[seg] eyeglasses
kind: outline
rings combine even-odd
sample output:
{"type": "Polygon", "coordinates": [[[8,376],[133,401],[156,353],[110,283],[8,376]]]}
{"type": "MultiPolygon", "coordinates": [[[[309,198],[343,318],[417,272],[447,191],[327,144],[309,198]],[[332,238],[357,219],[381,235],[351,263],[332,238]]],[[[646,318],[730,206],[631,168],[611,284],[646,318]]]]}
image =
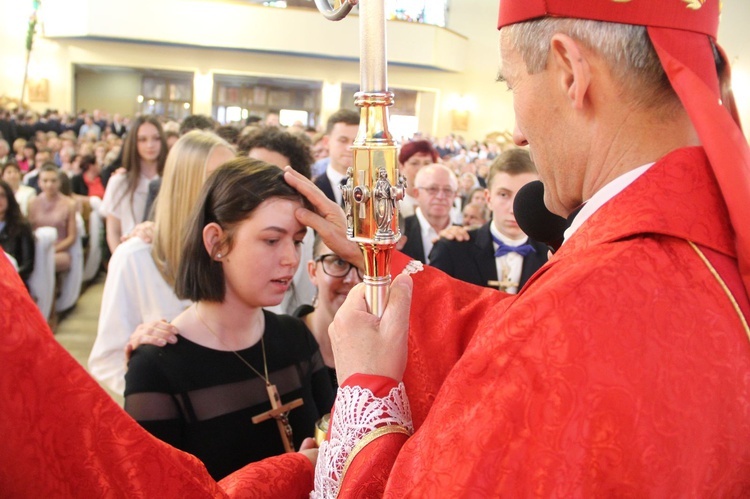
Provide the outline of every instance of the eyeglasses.
{"type": "Polygon", "coordinates": [[[448,187],[442,187],[442,188],[435,186],[431,186],[429,187],[416,187],[417,189],[426,191],[430,196],[437,196],[441,194],[449,198],[454,197],[457,191],[448,187]]]}
{"type": "Polygon", "coordinates": [[[363,277],[362,271],[354,265],[342,259],[338,255],[331,253],[327,254],[321,255],[315,259],[315,262],[321,262],[324,273],[332,277],[342,278],[349,274],[352,268],[355,268],[358,276],[361,280],[363,277]]]}

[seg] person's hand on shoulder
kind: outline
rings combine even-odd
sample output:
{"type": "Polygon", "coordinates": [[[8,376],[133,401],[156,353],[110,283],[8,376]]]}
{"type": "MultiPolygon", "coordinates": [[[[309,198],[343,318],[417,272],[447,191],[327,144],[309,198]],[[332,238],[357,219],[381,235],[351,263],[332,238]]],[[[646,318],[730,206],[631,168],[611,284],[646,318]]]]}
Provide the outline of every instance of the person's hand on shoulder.
{"type": "Polygon", "coordinates": [[[463,241],[467,241],[470,239],[469,234],[467,228],[461,226],[451,225],[439,232],[439,238],[434,240],[433,243],[437,241],[440,237],[448,240],[463,241]]]}
{"type": "Polygon", "coordinates": [[[146,344],[162,347],[169,343],[173,344],[177,342],[177,338],[179,331],[176,327],[164,320],[160,320],[141,324],[136,329],[131,335],[125,348],[126,358],[129,359],[133,351],[141,345],[146,344]]]}

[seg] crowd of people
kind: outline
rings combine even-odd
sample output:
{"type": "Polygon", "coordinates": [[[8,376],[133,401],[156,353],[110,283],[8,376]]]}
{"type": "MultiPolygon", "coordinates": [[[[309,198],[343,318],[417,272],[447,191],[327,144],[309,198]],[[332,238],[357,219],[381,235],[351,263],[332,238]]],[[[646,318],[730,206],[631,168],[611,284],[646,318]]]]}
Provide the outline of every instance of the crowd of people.
{"type": "MultiPolygon", "coordinates": [[[[241,153],[276,164],[290,164],[310,178],[331,198],[341,204],[339,184],[352,157],[350,149],[359,125],[359,113],[343,109],[331,117],[323,131],[300,126],[280,127],[272,115],[265,122],[252,116],[245,126],[233,125],[221,126],[209,117],[193,114],[181,122],[151,116],[125,117],[96,110],[72,116],[49,110],[44,113],[0,111],[0,162],[3,180],[8,184],[19,206],[21,217],[33,227],[48,226],[57,228],[55,266],[57,278],[70,266],[68,251],[76,237],[103,239],[105,257],[112,253],[141,222],[154,219],[153,203],[161,184],[167,153],[181,136],[193,129],[209,129],[226,140],[241,153]],[[92,212],[104,220],[105,234],[77,234],[74,212],[80,214],[86,227],[92,212]],[[53,172],[59,173],[59,186],[52,180],[53,172]],[[103,200],[92,208],[91,197],[103,200]],[[43,176],[49,180],[45,191],[43,176]]],[[[425,262],[429,262],[429,249],[440,231],[451,225],[479,226],[488,222],[491,215],[485,194],[490,163],[502,152],[504,145],[495,140],[466,142],[461,136],[450,135],[439,139],[424,138],[418,134],[404,143],[399,155],[400,169],[407,179],[406,197],[401,207],[401,216],[412,233],[415,225],[409,218],[418,213],[426,233],[420,246],[413,236],[407,252],[425,262]],[[432,216],[426,205],[417,211],[419,191],[427,198],[426,190],[416,187],[416,173],[421,167],[440,163],[448,167],[456,184],[446,196],[437,196],[439,204],[450,203],[450,218],[432,216]],[[423,247],[418,251],[409,251],[410,246],[423,247]],[[432,219],[434,224],[426,223],[425,214],[432,219]]],[[[21,252],[20,236],[15,232],[4,234],[6,253],[15,259],[25,282],[33,270],[32,252],[21,252]]],[[[301,271],[294,285],[305,297],[313,287],[301,271]]],[[[305,303],[293,297],[286,300],[284,309],[293,309],[305,303]]],[[[312,241],[306,240],[306,257],[311,255],[312,241]]]]}
{"type": "MultiPolygon", "coordinates": [[[[152,116],[109,120],[105,113],[82,114],[74,125],[50,111],[36,121],[4,119],[2,128],[13,141],[2,161],[5,199],[3,247],[25,280],[34,266],[33,229],[44,226],[56,228],[55,271],[58,278],[71,268],[69,248],[79,235],[75,217],[102,217],[103,234],[90,234],[110,257],[101,266],[106,274],[97,334],[88,362],[90,374],[124,398],[124,409],[154,436],[201,459],[214,479],[221,479],[249,463],[302,446],[305,438],[313,435],[315,422],[330,411],[338,382],[328,329],[339,307],[363,276],[361,269],[329,248],[320,236],[298,223],[293,212],[307,203],[284,183],[282,169],[288,166],[303,178],[310,179],[338,206],[342,201],[339,187],[353,158],[351,148],[359,127],[360,113],[345,108],[332,115],[321,133],[296,127],[281,127],[274,120],[242,126],[219,126],[210,118],[195,114],[178,123],[152,116]],[[303,402],[289,412],[253,425],[252,417],[272,408],[270,389],[278,390],[278,403],[303,402]],[[288,438],[273,430],[281,421],[288,438]]],[[[460,246],[464,237],[490,221],[489,163],[503,160],[499,143],[465,145],[459,136],[433,141],[418,136],[404,143],[397,160],[409,186],[402,208],[403,252],[427,263],[433,243],[442,235],[460,246]]],[[[511,203],[514,191],[501,194],[511,203]]],[[[494,259],[492,244],[485,258],[494,259]]]]}
{"type": "MultiPolygon", "coordinates": [[[[750,194],[750,152],[733,104],[728,61],[716,41],[720,2],[607,3],[502,1],[500,5],[500,75],[513,94],[516,123],[514,142],[531,150],[508,150],[479,166],[469,150],[444,160],[444,144],[405,145],[399,160],[412,187],[403,208],[413,207],[404,246],[391,256],[394,279],[382,318],[368,313],[362,280],[363,256],[347,234],[338,188],[354,128],[346,112],[334,113],[321,141],[308,141],[300,155],[292,154],[299,140],[269,127],[249,132],[239,149],[210,131],[182,133],[168,153],[165,127],[144,121],[125,136],[134,143],[130,162],[106,167],[123,187],[106,212],[122,235],[142,242],[116,241],[107,281],[118,264],[136,276],[147,267],[160,285],[127,286],[134,305],[152,306],[152,291],[168,293],[175,317],[123,328],[108,343],[122,354],[110,381],[124,384],[128,418],[56,344],[8,261],[0,261],[0,305],[18,312],[23,321],[0,316],[6,337],[0,353],[1,424],[7,429],[1,458],[0,489],[11,496],[105,494],[120,490],[134,496],[226,497],[746,497],[750,489],[750,327],[750,242],[746,202],[750,194]],[[568,221],[556,252],[529,278],[528,269],[545,250],[518,230],[511,202],[521,188],[539,178],[544,186],[537,207],[568,221]],[[266,310],[283,305],[302,272],[317,289],[316,298],[290,316],[266,310]],[[456,211],[483,202],[470,173],[481,186],[492,219],[477,228],[458,226],[456,211]],[[317,454],[308,439],[312,421],[329,408],[335,383],[338,387],[327,438],[317,454]],[[312,143],[329,148],[330,162],[311,179],[312,143]],[[193,200],[187,212],[171,212],[177,188],[193,200]],[[173,238],[177,218],[183,223],[169,250],[157,251],[159,238],[173,238]],[[129,210],[136,225],[126,234],[122,210],[129,210]],[[310,227],[319,235],[303,254],[310,227]],[[475,266],[469,274],[454,269],[459,262],[475,266]],[[137,219],[156,212],[156,225],[137,219]],[[420,150],[425,164],[408,163],[420,150]],[[437,265],[469,282],[452,279],[437,265]]],[[[46,216],[73,206],[60,202],[66,171],[52,178],[51,156],[32,159],[32,173],[46,216]]],[[[29,234],[10,180],[0,190],[1,230],[29,234]]],[[[86,135],[105,132],[90,118],[86,135]]],[[[30,169],[28,160],[8,177],[30,169]]]]}

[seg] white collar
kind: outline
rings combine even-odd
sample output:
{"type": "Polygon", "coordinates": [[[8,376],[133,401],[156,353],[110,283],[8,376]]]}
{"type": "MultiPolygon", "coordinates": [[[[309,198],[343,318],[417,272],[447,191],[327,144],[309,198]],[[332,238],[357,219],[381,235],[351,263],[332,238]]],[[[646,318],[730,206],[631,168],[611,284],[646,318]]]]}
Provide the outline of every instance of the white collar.
{"type": "Polygon", "coordinates": [[[338,188],[342,181],[346,176],[345,174],[341,174],[332,168],[329,164],[326,170],[326,174],[331,184],[334,189],[338,188]]]}
{"type": "MultiPolygon", "coordinates": [[[[525,244],[528,240],[528,236],[525,235],[518,239],[513,239],[500,233],[498,229],[494,226],[494,221],[490,221],[490,231],[492,235],[496,238],[500,240],[505,244],[509,246],[519,246],[525,244]]],[[[496,244],[493,240],[493,244],[496,244]]]]}
{"type": "MultiPolygon", "coordinates": [[[[415,209],[415,214],[420,222],[421,231],[423,235],[430,234],[437,234],[438,232],[432,227],[430,223],[423,214],[421,208],[417,207],[415,209]]],[[[451,224],[449,219],[447,227],[451,224]]]]}
{"type": "Polygon", "coordinates": [[[564,234],[564,241],[566,241],[597,211],[605,204],[626,188],[649,169],[655,163],[650,163],[636,168],[625,173],[611,181],[594,194],[585,204],[581,211],[576,215],[571,224],[564,234]]]}

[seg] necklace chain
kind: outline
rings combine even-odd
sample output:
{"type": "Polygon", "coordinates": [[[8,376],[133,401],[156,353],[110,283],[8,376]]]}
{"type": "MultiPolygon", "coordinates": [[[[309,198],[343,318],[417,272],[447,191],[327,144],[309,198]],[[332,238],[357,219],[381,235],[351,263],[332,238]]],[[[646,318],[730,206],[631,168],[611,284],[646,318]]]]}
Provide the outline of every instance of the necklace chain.
{"type": "MultiPolygon", "coordinates": [[[[263,357],[265,377],[235,350],[228,350],[232,353],[249,368],[258,376],[264,380],[267,386],[271,386],[268,370],[264,340],[264,336],[261,336],[261,342],[263,357]]],[[[212,329],[201,316],[198,310],[198,303],[195,303],[194,308],[196,316],[206,329],[210,333],[223,345],[228,348],[228,346],[212,329]]]]}

